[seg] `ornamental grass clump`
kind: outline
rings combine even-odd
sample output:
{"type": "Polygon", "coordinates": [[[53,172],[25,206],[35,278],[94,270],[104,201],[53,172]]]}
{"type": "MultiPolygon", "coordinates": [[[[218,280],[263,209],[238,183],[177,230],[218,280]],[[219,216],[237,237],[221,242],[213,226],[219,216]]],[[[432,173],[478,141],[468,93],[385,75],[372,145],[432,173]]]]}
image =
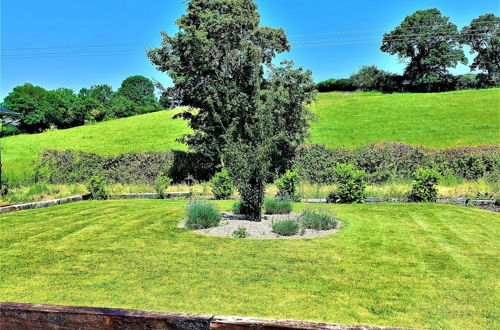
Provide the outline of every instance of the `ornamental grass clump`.
{"type": "Polygon", "coordinates": [[[283,236],[292,236],[296,235],[299,231],[299,225],[297,221],[291,220],[281,220],[272,224],[272,230],[277,234],[283,236]]]}
{"type": "Polygon", "coordinates": [[[324,210],[305,210],[300,216],[298,220],[301,226],[306,229],[322,230],[326,230],[335,229],[338,224],[338,219],[335,214],[324,210]]]}
{"type": "Polygon", "coordinates": [[[233,237],[236,238],[240,238],[240,239],[248,237],[249,235],[246,229],[247,228],[241,227],[233,231],[233,237]]]}
{"type": "Polygon", "coordinates": [[[215,205],[207,201],[194,200],[190,201],[186,208],[187,219],[186,222],[186,227],[190,229],[203,229],[217,226],[219,224],[222,217],[215,205]]]}
{"type": "Polygon", "coordinates": [[[264,213],[267,214],[288,214],[292,211],[293,205],[293,204],[290,200],[272,199],[266,199],[264,203],[264,213]]]}

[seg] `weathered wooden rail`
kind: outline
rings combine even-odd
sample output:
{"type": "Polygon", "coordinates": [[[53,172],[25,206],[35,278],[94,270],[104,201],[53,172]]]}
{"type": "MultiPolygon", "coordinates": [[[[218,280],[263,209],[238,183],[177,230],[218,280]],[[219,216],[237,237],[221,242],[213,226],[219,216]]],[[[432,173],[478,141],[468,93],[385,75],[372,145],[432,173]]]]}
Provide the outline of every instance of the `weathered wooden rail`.
{"type": "Polygon", "coordinates": [[[88,307],[64,306],[17,303],[0,303],[0,330],[43,330],[47,329],[72,330],[129,329],[133,330],[146,329],[154,330],[158,329],[179,330],[231,329],[242,330],[253,329],[268,330],[303,329],[314,330],[318,329],[343,330],[399,330],[404,328],[384,327],[361,325],[348,325],[290,320],[264,319],[241,317],[218,316],[211,314],[203,314],[197,315],[193,314],[171,313],[151,312],[138,310],[88,307]]]}

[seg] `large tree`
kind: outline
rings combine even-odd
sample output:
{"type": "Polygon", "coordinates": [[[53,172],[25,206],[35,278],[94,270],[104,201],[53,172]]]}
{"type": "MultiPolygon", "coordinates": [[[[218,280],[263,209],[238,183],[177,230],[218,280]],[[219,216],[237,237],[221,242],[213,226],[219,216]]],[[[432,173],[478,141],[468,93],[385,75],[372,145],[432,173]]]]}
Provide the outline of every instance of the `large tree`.
{"type": "Polygon", "coordinates": [[[54,115],[55,110],[50,92],[41,87],[30,84],[23,84],[25,85],[15,87],[4,99],[3,105],[9,109],[20,113],[20,129],[25,132],[32,133],[40,132],[50,127],[52,123],[50,118],[55,116],[54,115]]]}
{"type": "Polygon", "coordinates": [[[480,16],[472,20],[470,24],[462,29],[461,34],[462,42],[471,47],[471,53],[478,53],[471,65],[471,70],[484,70],[487,74],[487,76],[491,83],[496,85],[500,84],[500,18],[492,13],[488,13],[480,16]]]}
{"type": "Polygon", "coordinates": [[[271,63],[276,54],[288,51],[290,47],[283,29],[277,29],[261,26],[256,4],[251,0],[192,0],[187,2],[187,11],[177,22],[180,31],[171,37],[163,31],[163,42],[160,48],[149,50],[148,55],[159,71],[167,72],[174,82],[174,87],[167,89],[169,102],[189,107],[180,116],[188,120],[193,132],[182,139],[194,150],[210,157],[215,164],[223,160],[254,220],[260,220],[260,215],[265,181],[268,176],[273,158],[286,157],[307,136],[307,124],[310,113],[304,105],[314,97],[314,90],[310,72],[292,68],[290,63],[275,68],[271,63]]]}
{"type": "Polygon", "coordinates": [[[442,79],[446,79],[449,75],[448,68],[454,67],[459,63],[467,64],[467,59],[459,43],[459,35],[457,26],[449,21],[449,17],[444,17],[438,9],[419,10],[405,18],[394,30],[389,33],[384,34],[381,50],[392,55],[396,54],[400,59],[408,61],[404,75],[413,86],[425,86],[430,89],[433,84],[439,84],[442,79]]]}
{"type": "Polygon", "coordinates": [[[155,88],[153,82],[149,79],[145,77],[140,75],[132,76],[127,78],[122,82],[121,86],[118,90],[118,95],[123,96],[140,106],[156,106],[157,102],[155,94],[155,88]]]}

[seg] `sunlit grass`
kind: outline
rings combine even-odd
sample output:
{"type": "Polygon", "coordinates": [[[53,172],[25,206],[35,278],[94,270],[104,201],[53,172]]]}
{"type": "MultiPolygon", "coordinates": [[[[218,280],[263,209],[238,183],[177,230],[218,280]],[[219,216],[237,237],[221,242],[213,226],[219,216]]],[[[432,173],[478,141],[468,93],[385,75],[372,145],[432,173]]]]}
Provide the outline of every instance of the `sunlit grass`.
{"type": "MultiPolygon", "coordinates": [[[[312,123],[311,142],[333,147],[339,146],[352,148],[372,142],[385,141],[395,141],[432,148],[443,148],[467,145],[499,144],[499,112],[500,88],[462,91],[442,93],[422,93],[418,94],[404,93],[385,94],[377,93],[326,93],[318,95],[318,102],[312,106],[312,111],[318,115],[318,119],[312,123]]],[[[190,130],[182,119],[171,119],[177,111],[171,110],[120,119],[64,130],[51,131],[43,133],[2,138],[4,171],[12,182],[22,182],[31,176],[36,159],[44,149],[77,150],[107,154],[116,154],[139,150],[144,151],[158,151],[187,148],[175,140],[190,130]]]]}
{"type": "MultiPolygon", "coordinates": [[[[307,208],[321,208],[335,211],[345,224],[338,234],[321,238],[290,240],[260,240],[205,237],[176,226],[184,218],[185,201],[134,200],[130,201],[101,201],[83,202],[43,209],[0,215],[0,296],[3,301],[130,308],[161,311],[316,320],[352,324],[368,324],[422,328],[491,329],[499,328],[498,309],[500,277],[500,214],[465,207],[424,204],[315,205],[295,204],[295,212],[307,208]]],[[[230,201],[216,203],[224,210],[230,210],[230,201]]]]}

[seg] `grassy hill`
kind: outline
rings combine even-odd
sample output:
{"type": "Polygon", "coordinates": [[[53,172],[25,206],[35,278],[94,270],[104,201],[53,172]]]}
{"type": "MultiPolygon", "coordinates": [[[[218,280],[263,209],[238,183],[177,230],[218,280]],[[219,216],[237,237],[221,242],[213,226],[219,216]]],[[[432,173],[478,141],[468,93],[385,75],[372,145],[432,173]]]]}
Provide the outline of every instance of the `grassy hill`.
{"type": "MultiPolygon", "coordinates": [[[[341,93],[326,93],[318,95],[318,102],[312,106],[313,111],[318,115],[318,119],[313,123],[310,142],[332,146],[355,147],[369,142],[384,141],[397,141],[417,145],[421,144],[431,148],[442,148],[465,145],[499,144],[499,108],[500,88],[492,89],[423,94],[341,93]]],[[[31,172],[34,162],[41,151],[47,148],[56,149],[70,149],[109,154],[116,154],[136,150],[155,151],[186,147],[174,140],[190,130],[181,119],[173,120],[174,110],[169,110],[64,130],[51,131],[39,134],[14,136],[0,139],[2,144],[4,169],[8,176],[16,180],[31,172]]]]}

